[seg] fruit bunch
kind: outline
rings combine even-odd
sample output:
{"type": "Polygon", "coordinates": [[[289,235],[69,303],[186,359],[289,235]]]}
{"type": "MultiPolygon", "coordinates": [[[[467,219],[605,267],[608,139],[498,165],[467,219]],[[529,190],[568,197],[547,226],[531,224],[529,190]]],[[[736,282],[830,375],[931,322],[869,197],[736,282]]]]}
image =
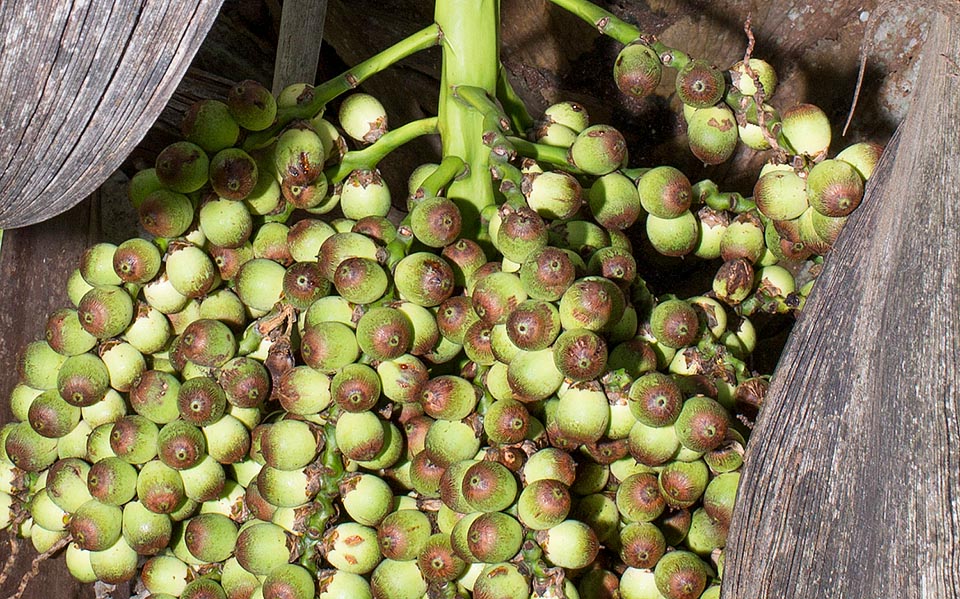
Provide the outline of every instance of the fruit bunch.
{"type": "MultiPolygon", "coordinates": [[[[724,73],[693,59],[678,68],[678,94],[688,107],[691,148],[701,158],[717,154],[717,144],[769,142],[787,153],[761,173],[752,199],[720,191],[710,180],[692,184],[673,166],[629,169],[625,138],[572,102],[555,103],[535,123],[509,87],[496,59],[496,2],[469,9],[440,0],[434,24],[324,85],[292,85],[275,98],[258,82],[242,81],[222,100],[199,101],[183,119],[184,139],[167,147],[128,187],[146,236],[88,248],[66,289],[72,305],[49,315],[44,338],[24,347],[10,404],[17,421],[0,427],[0,525],[28,538],[44,557],[64,548],[70,572],[80,581],[117,583],[138,577],[151,596],[248,598],[605,597],[687,599],[716,596],[746,438],[767,389],[768,377],[747,368],[757,338],[749,317],[753,310],[791,311],[803,303],[790,270],[810,272],[812,252],[823,253],[858,202],[879,149],[859,144],[828,160],[829,125],[808,105],[777,117],[761,100],[772,93],[773,70],[753,59],[724,73]],[[440,115],[391,129],[382,104],[364,92],[346,95],[332,119],[324,106],[408,53],[438,44],[445,48],[440,115]],[[711,289],[691,298],[651,289],[638,274],[634,242],[641,233],[661,254],[724,258],[711,289]],[[411,172],[402,217],[394,218],[395,196],[376,167],[383,157],[415,136],[440,134],[444,156],[411,172]],[[751,104],[768,113],[750,121],[751,104]]],[[[600,14],[615,34],[630,38],[613,70],[625,93],[650,93],[678,56],[587,2],[559,3],[589,18],[600,14]]]]}

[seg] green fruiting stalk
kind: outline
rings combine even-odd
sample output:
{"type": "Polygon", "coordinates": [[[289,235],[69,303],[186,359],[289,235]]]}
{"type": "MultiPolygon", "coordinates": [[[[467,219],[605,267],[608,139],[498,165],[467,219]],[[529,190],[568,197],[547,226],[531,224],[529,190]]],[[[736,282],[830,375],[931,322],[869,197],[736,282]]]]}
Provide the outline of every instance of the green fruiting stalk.
{"type": "Polygon", "coordinates": [[[356,88],[368,78],[386,69],[403,59],[417,52],[439,45],[443,38],[443,33],[438,23],[433,23],[351,68],[338,76],[316,87],[313,92],[313,99],[309,102],[301,105],[282,108],[278,110],[276,124],[265,131],[249,136],[243,145],[244,150],[258,149],[269,145],[286,125],[297,119],[309,119],[321,113],[326,104],[344,93],[356,88]]]}
{"type": "Polygon", "coordinates": [[[374,143],[364,149],[348,152],[339,164],[327,170],[325,174],[331,184],[339,183],[353,171],[359,169],[373,170],[384,157],[397,148],[420,136],[438,133],[438,120],[435,116],[410,122],[385,134],[374,143]]]}
{"type": "Polygon", "coordinates": [[[448,155],[443,158],[440,164],[421,184],[415,194],[417,198],[426,198],[435,197],[439,195],[441,189],[445,187],[452,181],[466,173],[463,159],[458,156],[448,155]]]}
{"type": "Polygon", "coordinates": [[[517,94],[510,83],[505,67],[501,64],[499,68],[499,72],[496,95],[510,121],[512,127],[515,131],[524,132],[528,129],[533,126],[534,122],[528,111],[526,106],[522,100],[517,94]]]}
{"type": "Polygon", "coordinates": [[[580,174],[583,172],[571,164],[567,157],[568,149],[566,148],[531,142],[518,137],[508,136],[507,140],[519,155],[552,165],[562,167],[567,172],[574,174],[580,174]]]}
{"type": "Polygon", "coordinates": [[[491,98],[495,96],[499,74],[499,0],[442,0],[436,3],[435,20],[443,33],[442,47],[443,55],[439,104],[439,128],[444,156],[457,155],[468,165],[469,175],[452,183],[446,193],[460,208],[464,218],[464,234],[475,234],[479,226],[479,216],[483,208],[495,203],[494,191],[489,177],[490,151],[483,144],[483,136],[487,131],[484,114],[455,98],[455,89],[460,86],[471,86],[481,89],[491,98]]]}
{"type": "MultiPolygon", "coordinates": [[[[642,32],[635,27],[621,20],[611,13],[594,4],[588,0],[549,0],[552,2],[592,25],[602,34],[612,38],[625,45],[642,38],[648,39],[652,37],[642,32]]],[[[660,56],[665,65],[679,69],[686,65],[690,59],[685,53],[670,47],[657,40],[653,40],[650,45],[660,56]]]]}

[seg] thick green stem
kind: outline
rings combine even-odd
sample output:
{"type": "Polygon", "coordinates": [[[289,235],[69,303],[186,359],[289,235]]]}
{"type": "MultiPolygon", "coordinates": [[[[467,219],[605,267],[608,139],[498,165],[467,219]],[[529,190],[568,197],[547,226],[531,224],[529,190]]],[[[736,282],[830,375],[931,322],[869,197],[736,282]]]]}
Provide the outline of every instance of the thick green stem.
{"type": "Polygon", "coordinates": [[[357,150],[346,153],[340,163],[327,169],[326,176],[331,184],[339,183],[352,171],[358,169],[366,169],[371,170],[388,154],[397,148],[420,136],[438,133],[438,120],[435,116],[408,123],[397,129],[388,132],[371,145],[361,150],[357,150]]]}
{"type": "Polygon", "coordinates": [[[443,158],[438,168],[425,179],[418,189],[415,195],[417,199],[434,197],[438,196],[441,189],[448,185],[451,181],[465,173],[463,160],[459,156],[450,155],[443,158]]]}
{"type": "Polygon", "coordinates": [[[315,96],[312,102],[306,106],[315,111],[310,116],[314,115],[329,102],[343,93],[355,88],[366,79],[414,53],[437,45],[441,42],[442,34],[438,25],[434,23],[400,41],[389,48],[360,63],[338,76],[316,87],[314,91],[315,96]]]}
{"type": "Polygon", "coordinates": [[[524,139],[515,137],[508,137],[507,140],[516,152],[521,156],[534,159],[538,161],[562,167],[568,172],[578,174],[583,172],[569,162],[567,157],[568,149],[566,148],[530,142],[524,139]]]}
{"type": "Polygon", "coordinates": [[[587,0],[550,0],[550,1],[592,25],[602,34],[612,38],[625,45],[640,39],[647,41],[650,45],[660,56],[665,65],[676,68],[682,68],[690,59],[685,53],[666,45],[607,11],[587,0]]]}
{"type": "Polygon", "coordinates": [[[523,102],[510,83],[505,67],[501,64],[499,70],[498,84],[496,96],[510,120],[513,129],[519,134],[523,134],[534,125],[534,120],[529,113],[526,106],[523,102]]]}
{"type": "Polygon", "coordinates": [[[401,60],[419,51],[439,45],[442,38],[442,34],[438,25],[434,23],[400,41],[339,75],[315,87],[313,99],[302,105],[278,109],[276,124],[264,131],[253,134],[245,141],[244,146],[249,149],[262,147],[269,144],[289,123],[297,119],[310,119],[320,113],[328,103],[342,94],[355,88],[371,76],[384,70],[401,60]]]}
{"type": "Polygon", "coordinates": [[[442,49],[443,55],[439,109],[439,126],[444,156],[454,155],[463,159],[469,170],[467,176],[451,182],[446,195],[462,209],[464,235],[477,235],[481,213],[484,207],[495,204],[495,196],[490,174],[490,149],[483,144],[483,136],[486,131],[484,114],[455,97],[454,89],[459,86],[469,86],[479,88],[492,98],[496,93],[499,69],[499,0],[436,0],[435,19],[443,33],[442,49]]]}

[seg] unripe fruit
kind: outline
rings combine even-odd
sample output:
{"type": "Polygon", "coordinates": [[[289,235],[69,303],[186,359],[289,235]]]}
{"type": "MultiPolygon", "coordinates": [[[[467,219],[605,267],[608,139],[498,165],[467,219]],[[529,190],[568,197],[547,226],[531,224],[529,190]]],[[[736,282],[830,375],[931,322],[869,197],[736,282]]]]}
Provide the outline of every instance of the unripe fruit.
{"type": "Polygon", "coordinates": [[[548,246],[529,255],[520,268],[519,275],[522,288],[531,298],[553,301],[560,299],[576,278],[576,269],[570,257],[561,249],[548,246]]]}
{"type": "Polygon", "coordinates": [[[180,336],[178,347],[185,357],[192,362],[201,366],[216,367],[222,366],[232,358],[236,351],[236,341],[232,332],[228,326],[219,320],[209,319],[200,319],[189,324],[180,336]]]}
{"type": "Polygon", "coordinates": [[[140,555],[156,555],[169,545],[172,535],[172,522],[169,516],[165,514],[158,514],[147,509],[138,501],[132,501],[123,505],[122,526],[122,536],[127,544],[140,555]]]}
{"type": "Polygon", "coordinates": [[[138,215],[141,224],[147,232],[157,237],[172,238],[182,235],[189,229],[194,217],[194,211],[192,203],[186,195],[165,189],[159,189],[147,195],[138,208],[138,215]]]}
{"type": "Polygon", "coordinates": [[[349,136],[358,141],[372,143],[381,137],[387,130],[388,124],[386,112],[379,100],[369,94],[361,93],[355,93],[346,97],[341,104],[338,116],[342,128],[349,136]]]}
{"type": "Polygon", "coordinates": [[[227,104],[218,100],[206,99],[193,103],[187,110],[181,124],[182,133],[187,140],[201,146],[204,150],[213,153],[235,144],[239,136],[239,126],[230,113],[227,104]]]}
{"type": "Polygon", "coordinates": [[[343,182],[340,197],[340,207],[345,217],[355,220],[371,215],[384,217],[389,213],[391,205],[390,191],[378,170],[371,170],[359,169],[352,172],[343,182]]]}
{"type": "Polygon", "coordinates": [[[372,574],[370,584],[372,594],[375,599],[421,599],[427,591],[428,585],[415,560],[401,561],[385,559],[377,567],[372,574]]]}
{"type": "Polygon", "coordinates": [[[214,378],[204,376],[200,376],[183,381],[177,397],[178,408],[182,419],[197,426],[206,426],[219,420],[224,413],[227,405],[225,394],[214,378]]]}
{"type": "MultiPolygon", "coordinates": [[[[198,191],[208,180],[209,159],[201,147],[188,141],[180,141],[169,145],[158,154],[155,165],[157,177],[165,187],[175,192],[183,194],[198,191]]],[[[149,196],[139,208],[142,216],[144,206],[149,200],[149,196]]]]}
{"type": "Polygon", "coordinates": [[[628,228],[639,219],[643,211],[636,184],[624,175],[618,172],[612,172],[598,178],[589,189],[587,201],[595,220],[607,229],[623,230],[628,228]]]}
{"type": "Polygon", "coordinates": [[[662,72],[662,64],[658,55],[650,46],[642,42],[637,41],[624,46],[616,58],[613,71],[615,83],[620,91],[641,98],[645,97],[653,93],[660,83],[662,72]]]}
{"type": "Polygon", "coordinates": [[[754,188],[754,199],[757,204],[757,208],[767,217],[774,220],[787,220],[799,217],[807,207],[807,183],[791,170],[770,172],[759,178],[754,188]]]}
{"type": "Polygon", "coordinates": [[[582,522],[575,520],[567,520],[547,530],[537,531],[536,536],[537,540],[544,552],[544,557],[550,562],[559,567],[573,569],[584,567],[594,561],[599,551],[599,543],[595,532],[588,526],[582,522]]]}
{"type": "Polygon", "coordinates": [[[493,512],[504,510],[514,502],[517,492],[517,483],[513,474],[504,466],[497,462],[489,461],[480,461],[469,468],[465,473],[461,488],[464,498],[474,511],[493,512]]]}
{"type": "Polygon", "coordinates": [[[199,560],[212,563],[224,561],[232,555],[236,544],[238,534],[236,524],[226,516],[214,513],[209,513],[196,516],[187,521],[184,536],[184,541],[189,552],[199,560]]]}
{"type": "Polygon", "coordinates": [[[253,80],[244,80],[233,85],[227,93],[226,103],[231,115],[240,126],[251,131],[260,131],[267,128],[273,123],[277,109],[276,100],[267,88],[253,80]]]}
{"type": "Polygon", "coordinates": [[[658,342],[668,347],[676,349],[693,344],[699,336],[699,320],[696,312],[688,302],[677,299],[670,299],[656,305],[651,314],[651,331],[658,342]]]}
{"type": "Polygon", "coordinates": [[[707,397],[699,396],[689,398],[684,402],[681,412],[674,425],[679,440],[683,446],[695,452],[702,453],[716,448],[724,441],[729,424],[729,417],[725,409],[716,401],[707,397]]]}
{"type": "Polygon", "coordinates": [[[179,473],[158,460],[151,460],[143,465],[138,476],[137,485],[137,495],[139,500],[150,511],[161,514],[172,514],[182,507],[186,499],[182,480],[179,473]]]}
{"type": "Polygon", "coordinates": [[[293,564],[285,564],[274,569],[267,575],[262,584],[263,599],[313,599],[315,595],[315,583],[313,575],[308,570],[301,566],[293,564]]]}
{"type": "Polygon", "coordinates": [[[697,109],[690,118],[687,131],[690,148],[694,155],[706,165],[714,165],[722,163],[732,156],[738,140],[738,127],[734,116],[731,110],[724,105],[697,109]]]}
{"type": "Polygon", "coordinates": [[[377,540],[377,531],[372,528],[352,522],[344,522],[329,529],[324,535],[322,543],[325,558],[332,566],[338,570],[355,574],[365,574],[373,570],[382,558],[377,540]]]}
{"type": "Polygon", "coordinates": [[[130,295],[122,288],[113,286],[94,287],[84,295],[78,306],[78,316],[82,327],[89,333],[99,339],[106,339],[120,335],[133,320],[134,310],[133,301],[130,295]]]}
{"type": "MultiPolygon", "coordinates": [[[[750,58],[748,64],[750,68],[757,77],[763,90],[764,99],[769,99],[775,93],[778,81],[777,74],[770,64],[760,59],[750,58]]],[[[743,61],[739,61],[729,69],[733,86],[743,95],[752,96],[758,92],[754,78],[747,74],[743,61]]]]}
{"type": "Polygon", "coordinates": [[[708,469],[704,462],[700,460],[690,462],[674,461],[663,467],[659,474],[658,481],[661,493],[669,506],[677,508],[687,508],[693,505],[702,495],[707,485],[708,479],[708,469]]]}
{"type": "Polygon", "coordinates": [[[414,204],[410,212],[410,225],[414,235],[420,242],[429,247],[440,248],[453,243],[460,235],[462,219],[460,211],[454,202],[444,197],[438,196],[423,199],[414,204]]]}
{"type": "Polygon", "coordinates": [[[841,160],[829,159],[816,164],[810,171],[807,178],[807,196],[811,206],[820,214],[831,217],[840,217],[848,215],[859,206],[863,196],[863,182],[859,174],[853,166],[841,160]]]}
{"type": "Polygon", "coordinates": [[[121,506],[133,499],[136,493],[136,487],[138,475],[136,470],[131,464],[117,457],[107,457],[90,466],[87,478],[87,483],[89,494],[100,502],[112,505],[121,506]]]}
{"type": "Polygon", "coordinates": [[[416,510],[400,510],[387,515],[381,522],[377,528],[377,538],[382,555],[387,558],[402,561],[416,559],[423,549],[429,539],[431,530],[430,521],[424,513],[416,510]]]}
{"type": "Polygon", "coordinates": [[[63,308],[56,311],[48,318],[45,328],[45,338],[51,349],[63,355],[68,356],[82,354],[96,347],[97,339],[82,327],[76,310],[71,308],[63,308]]]}
{"type": "Polygon", "coordinates": [[[690,211],[686,211],[680,216],[668,219],[664,219],[651,215],[647,215],[645,225],[647,236],[654,249],[660,254],[677,257],[687,255],[696,249],[699,238],[699,225],[696,217],[690,211]]]}
{"type": "Polygon", "coordinates": [[[115,506],[102,503],[95,499],[91,499],[81,505],[71,517],[68,528],[74,540],[80,548],[90,551],[102,551],[112,546],[121,537],[121,527],[122,513],[121,509],[115,506]]]}
{"type": "Polygon", "coordinates": [[[676,79],[676,90],[679,98],[683,104],[697,108],[706,108],[714,105],[722,99],[725,89],[723,74],[716,68],[701,60],[692,60],[678,71],[676,79]]]}
{"type": "Polygon", "coordinates": [[[565,520],[571,509],[571,499],[568,487],[560,481],[552,479],[540,479],[528,483],[522,491],[517,502],[517,512],[519,520],[525,526],[533,530],[544,530],[557,525],[565,520]]]}
{"type": "Polygon", "coordinates": [[[678,550],[670,552],[664,555],[657,564],[654,571],[656,586],[660,593],[667,599],[698,599],[706,587],[710,575],[709,568],[693,553],[678,550]]]}
{"type": "Polygon", "coordinates": [[[272,523],[255,523],[240,531],[237,538],[235,553],[237,560],[244,569],[256,575],[268,575],[273,569],[290,562],[290,551],[287,544],[287,536],[282,528],[272,523]]]}
{"type": "Polygon", "coordinates": [[[782,112],[781,116],[782,126],[780,134],[780,142],[791,152],[798,155],[805,155],[813,157],[826,153],[831,140],[831,128],[829,120],[825,113],[815,105],[809,104],[800,104],[782,112]]]}
{"type": "Polygon", "coordinates": [[[515,556],[520,549],[523,538],[523,531],[521,525],[512,517],[502,512],[488,512],[480,515],[469,525],[466,538],[468,549],[473,558],[480,562],[493,563],[508,561],[515,556]]]}
{"type": "Polygon", "coordinates": [[[405,257],[398,262],[394,269],[394,282],[401,298],[421,306],[430,307],[438,305],[452,295],[454,288],[454,271],[444,258],[425,252],[416,252],[405,257]]]}
{"type": "Polygon", "coordinates": [[[579,133],[569,152],[569,160],[580,169],[592,175],[604,175],[618,168],[625,160],[627,151],[626,142],[620,132],[608,125],[595,125],[587,128],[579,133]]]}

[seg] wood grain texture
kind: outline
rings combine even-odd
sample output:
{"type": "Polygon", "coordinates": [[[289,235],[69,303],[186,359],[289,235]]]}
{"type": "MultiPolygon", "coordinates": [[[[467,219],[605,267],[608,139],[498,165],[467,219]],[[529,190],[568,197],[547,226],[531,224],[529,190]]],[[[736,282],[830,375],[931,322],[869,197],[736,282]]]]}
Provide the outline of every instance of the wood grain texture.
{"type": "Polygon", "coordinates": [[[314,84],[319,62],[327,5],[327,0],[286,0],[283,4],[279,38],[273,77],[272,92],[276,94],[289,85],[303,82],[314,84]]]}
{"type": "Polygon", "coordinates": [[[960,183],[956,123],[960,116],[960,98],[955,91],[960,72],[960,19],[955,14],[933,19],[922,57],[920,83],[907,116],[870,184],[864,203],[844,231],[792,335],[774,377],[766,405],[751,439],[728,544],[723,590],[725,598],[933,598],[960,597],[960,554],[956,550],[960,534],[960,422],[958,418],[958,362],[960,358],[960,318],[955,299],[960,293],[960,214],[955,191],[960,183]]]}
{"type": "Polygon", "coordinates": [[[222,0],[98,0],[40,3],[23,0],[13,0],[0,5],[0,229],[41,222],[77,204],[110,175],[141,139],[169,99],[217,15],[222,0]]]}

